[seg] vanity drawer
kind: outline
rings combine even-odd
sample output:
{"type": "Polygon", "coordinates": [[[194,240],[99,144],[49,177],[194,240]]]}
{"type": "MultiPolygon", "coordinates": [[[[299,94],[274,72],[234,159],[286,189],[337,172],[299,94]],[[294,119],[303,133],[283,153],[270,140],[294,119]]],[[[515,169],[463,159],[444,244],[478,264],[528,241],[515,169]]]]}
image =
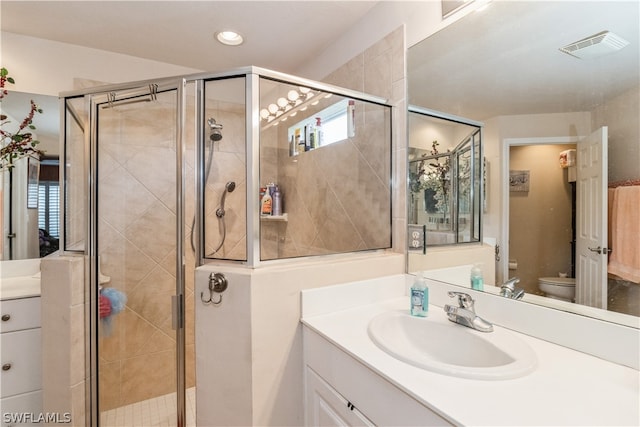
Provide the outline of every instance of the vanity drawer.
{"type": "Polygon", "coordinates": [[[5,333],[0,335],[1,344],[0,361],[0,396],[2,398],[41,389],[42,379],[41,334],[40,328],[21,331],[5,333]]]}
{"type": "Polygon", "coordinates": [[[38,426],[43,424],[41,423],[33,423],[29,422],[25,423],[17,423],[15,417],[24,414],[32,414],[36,416],[42,413],[42,391],[36,391],[34,392],[26,393],[6,398],[0,399],[0,405],[2,408],[2,418],[0,421],[0,427],[11,427],[18,426],[22,427],[31,426],[38,426]]]}
{"type": "Polygon", "coordinates": [[[20,330],[41,327],[40,297],[33,297],[31,298],[25,298],[0,301],[0,333],[11,332],[20,330]]]}

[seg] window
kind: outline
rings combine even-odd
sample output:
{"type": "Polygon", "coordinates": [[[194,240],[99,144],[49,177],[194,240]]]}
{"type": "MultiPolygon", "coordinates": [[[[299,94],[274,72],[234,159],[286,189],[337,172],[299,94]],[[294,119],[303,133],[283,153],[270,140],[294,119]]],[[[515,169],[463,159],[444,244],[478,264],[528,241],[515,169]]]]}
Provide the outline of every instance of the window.
{"type": "MultiPolygon", "coordinates": [[[[288,138],[298,144],[304,145],[307,139],[311,139],[307,132],[314,132],[318,131],[317,122],[320,118],[321,136],[314,136],[315,141],[320,141],[318,145],[311,148],[312,149],[332,144],[339,141],[346,140],[349,136],[349,121],[348,117],[349,107],[349,99],[343,99],[311,116],[295,124],[288,129],[288,138]]],[[[303,149],[300,151],[308,151],[308,149],[303,149]]]]}
{"type": "Polygon", "coordinates": [[[59,238],[59,218],[60,214],[59,197],[59,183],[52,181],[45,181],[39,183],[38,210],[38,220],[39,228],[45,230],[53,237],[59,238]]]}

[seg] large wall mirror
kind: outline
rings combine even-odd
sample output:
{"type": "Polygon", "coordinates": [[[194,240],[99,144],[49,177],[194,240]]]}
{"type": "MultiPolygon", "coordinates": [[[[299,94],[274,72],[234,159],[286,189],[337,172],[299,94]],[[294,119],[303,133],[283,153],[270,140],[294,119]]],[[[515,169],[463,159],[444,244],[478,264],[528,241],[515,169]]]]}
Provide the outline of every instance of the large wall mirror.
{"type": "Polygon", "coordinates": [[[611,238],[619,235],[627,220],[612,210],[613,197],[620,188],[637,188],[640,178],[640,54],[639,3],[634,1],[519,2],[497,1],[484,10],[470,13],[410,48],[408,54],[409,103],[482,122],[484,155],[488,164],[486,209],[483,218],[483,236],[496,239],[499,251],[495,266],[496,284],[515,276],[526,293],[523,300],[636,326],[640,311],[640,266],[628,265],[631,274],[612,274],[611,257],[638,252],[638,238],[623,250],[611,238]],[[575,170],[586,157],[584,147],[595,138],[600,141],[602,166],[598,191],[587,195],[575,170]],[[599,238],[610,237],[597,245],[579,243],[588,221],[595,221],[605,228],[599,238]],[[581,252],[582,245],[594,255],[591,259],[581,252]],[[569,293],[557,295],[556,289],[568,289],[569,293]],[[598,273],[591,276],[586,265],[598,273]]]}
{"type": "Polygon", "coordinates": [[[36,113],[32,121],[35,128],[33,132],[40,143],[37,148],[45,153],[41,158],[27,157],[17,160],[11,170],[5,169],[1,170],[1,199],[0,223],[2,227],[2,240],[0,248],[0,260],[19,260],[43,257],[59,249],[60,228],[59,219],[60,210],[59,201],[59,106],[57,97],[30,93],[10,91],[2,100],[2,114],[8,116],[2,129],[8,128],[14,123],[20,123],[29,113],[31,99],[43,110],[41,114],[36,113]]]}

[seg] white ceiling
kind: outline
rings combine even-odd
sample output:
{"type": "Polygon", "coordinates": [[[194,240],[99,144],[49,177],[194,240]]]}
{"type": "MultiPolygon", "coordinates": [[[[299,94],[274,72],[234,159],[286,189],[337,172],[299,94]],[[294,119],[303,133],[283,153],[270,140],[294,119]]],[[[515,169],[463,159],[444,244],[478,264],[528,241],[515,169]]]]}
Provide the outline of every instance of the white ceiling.
{"type": "Polygon", "coordinates": [[[291,73],[316,54],[322,51],[376,5],[377,1],[109,1],[1,1],[1,30],[15,33],[93,48],[209,71],[253,65],[291,73]],[[214,32],[228,29],[239,32],[245,36],[245,43],[237,47],[224,46],[214,40],[214,32]]]}
{"type": "Polygon", "coordinates": [[[524,1],[494,2],[485,11],[471,14],[409,49],[408,62],[409,97],[412,104],[482,121],[500,115],[589,111],[606,100],[640,85],[640,1],[524,1]],[[612,31],[631,43],[620,51],[597,59],[581,60],[561,52],[559,48],[605,30],[612,31]]]}

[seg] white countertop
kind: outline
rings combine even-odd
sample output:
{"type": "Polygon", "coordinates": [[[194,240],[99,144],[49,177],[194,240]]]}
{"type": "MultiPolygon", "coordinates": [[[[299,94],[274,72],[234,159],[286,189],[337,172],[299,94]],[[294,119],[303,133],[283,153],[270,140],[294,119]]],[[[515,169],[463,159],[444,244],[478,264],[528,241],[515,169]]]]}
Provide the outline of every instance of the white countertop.
{"type": "MultiPolygon", "coordinates": [[[[389,310],[408,309],[408,297],[404,296],[404,280],[377,280],[374,285],[363,287],[363,282],[303,292],[303,323],[368,367],[453,423],[463,425],[586,425],[609,426],[640,425],[640,371],[603,360],[577,351],[522,334],[511,331],[533,348],[538,359],[538,366],[534,372],[518,379],[489,381],[457,378],[420,369],[394,358],[376,346],[368,337],[367,328],[369,321],[377,315],[389,310]],[[353,304],[353,297],[359,295],[360,305],[353,304]],[[363,293],[364,288],[372,291],[363,293]]],[[[444,316],[443,308],[431,305],[430,316],[444,316]]]]}
{"type": "Polygon", "coordinates": [[[7,300],[40,296],[41,292],[41,283],[39,274],[32,276],[24,276],[4,278],[0,281],[0,300],[7,300]]]}
{"type": "Polygon", "coordinates": [[[40,259],[29,259],[25,260],[20,260],[0,261],[0,300],[6,300],[31,297],[40,296],[41,292],[40,269],[40,259]]]}

